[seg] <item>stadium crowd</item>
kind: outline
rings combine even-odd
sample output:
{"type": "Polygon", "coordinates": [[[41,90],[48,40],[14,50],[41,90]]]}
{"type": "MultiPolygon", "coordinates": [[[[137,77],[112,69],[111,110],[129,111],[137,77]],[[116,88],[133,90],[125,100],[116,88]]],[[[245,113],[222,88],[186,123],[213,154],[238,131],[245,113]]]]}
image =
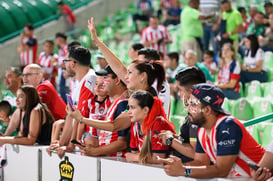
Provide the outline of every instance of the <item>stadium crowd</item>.
{"type": "MultiPolygon", "coordinates": [[[[55,41],[47,40],[42,44],[42,52],[38,53],[38,41],[34,34],[34,27],[28,23],[22,32],[18,49],[21,62],[20,67],[12,67],[5,73],[5,86],[9,90],[0,103],[1,130],[0,144],[48,145],[47,151],[50,155],[53,150],[61,157],[67,152],[78,150],[85,156],[105,156],[124,157],[129,162],[162,164],[166,173],[171,176],[182,176],[198,178],[233,177],[251,177],[257,180],[265,180],[271,177],[273,150],[273,142],[266,150],[259,145],[240,121],[223,108],[225,98],[235,100],[240,98],[240,90],[244,90],[247,83],[255,80],[266,82],[268,78],[264,55],[266,51],[273,51],[273,4],[269,1],[264,4],[264,14],[255,6],[234,8],[229,0],[189,0],[188,5],[181,6],[179,0],[162,0],[156,12],[150,0],[138,0],[137,4],[138,12],[132,16],[134,22],[143,21],[149,24],[142,29],[138,26],[136,32],[141,31],[140,42],[131,45],[128,54],[131,60],[129,67],[102,42],[97,34],[93,18],[87,21],[92,41],[100,51],[96,56],[99,67],[93,70],[90,50],[84,47],[76,39],[68,43],[66,32],[56,32],[55,41]],[[181,101],[188,114],[181,123],[178,134],[174,124],[169,121],[172,97],[177,102],[181,101]],[[181,26],[182,48],[179,52],[168,52],[168,46],[175,39],[168,29],[169,25],[181,26]],[[259,165],[259,169],[255,170],[247,166],[249,162],[259,165]],[[56,45],[58,52],[54,51],[56,45]]],[[[70,29],[74,29],[75,19],[69,21],[70,29]]],[[[62,2],[59,8],[64,8],[62,2]]]]}

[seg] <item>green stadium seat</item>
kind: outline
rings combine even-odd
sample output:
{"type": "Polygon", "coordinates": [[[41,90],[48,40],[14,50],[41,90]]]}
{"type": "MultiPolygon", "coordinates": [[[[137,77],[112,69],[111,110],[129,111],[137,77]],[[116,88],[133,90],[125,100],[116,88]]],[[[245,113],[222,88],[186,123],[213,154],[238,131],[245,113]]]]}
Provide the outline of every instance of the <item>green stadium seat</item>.
{"type": "MultiPolygon", "coordinates": [[[[262,98],[255,100],[253,106],[253,116],[256,117],[262,116],[273,112],[273,109],[271,101],[267,98],[262,98]]],[[[269,120],[272,122],[273,120],[269,120]]]]}
{"type": "Polygon", "coordinates": [[[240,96],[241,97],[245,97],[245,96],[242,83],[240,82],[239,81],[240,90],[239,88],[240,96]]]}
{"type": "Polygon", "coordinates": [[[181,100],[178,100],[176,104],[175,115],[182,116],[187,116],[187,109],[186,111],[187,107],[184,105],[183,104],[181,100]]]}
{"type": "Polygon", "coordinates": [[[227,98],[225,98],[222,106],[224,109],[230,112],[231,112],[231,107],[230,100],[227,98]]]}
{"type": "Polygon", "coordinates": [[[56,12],[55,12],[53,7],[50,6],[50,4],[47,4],[40,0],[25,0],[24,3],[28,3],[35,7],[39,12],[42,18],[45,19],[53,15],[55,15],[56,12]]]}
{"type": "MultiPolygon", "coordinates": [[[[10,1],[0,1],[0,7],[7,10],[9,13],[18,30],[24,27],[25,25],[26,24],[30,22],[22,8],[21,8],[14,4],[10,1]]],[[[2,17],[1,18],[2,20],[2,17]]]]}
{"type": "Polygon", "coordinates": [[[255,80],[251,81],[251,82],[246,84],[246,91],[245,93],[246,97],[252,98],[257,97],[262,97],[262,92],[261,83],[259,81],[255,80]]]}
{"type": "Polygon", "coordinates": [[[16,24],[15,23],[8,11],[8,10],[5,9],[0,6],[0,15],[1,19],[0,24],[0,37],[2,37],[13,32],[17,30],[16,24]]]}
{"type": "Polygon", "coordinates": [[[273,98],[273,94],[272,96],[273,90],[273,82],[272,81],[270,82],[264,83],[263,86],[263,97],[266,97],[273,98]]]}
{"type": "Polygon", "coordinates": [[[271,142],[272,142],[273,138],[273,128],[272,130],[273,126],[273,123],[267,123],[265,126],[265,128],[262,135],[262,147],[266,149],[271,142]]]}
{"type": "Polygon", "coordinates": [[[268,81],[267,79],[268,82],[273,81],[273,67],[269,67],[269,69],[268,67],[266,71],[267,73],[267,77],[268,81]]]}
{"type": "Polygon", "coordinates": [[[273,67],[273,53],[271,51],[267,51],[266,53],[265,51],[264,60],[264,66],[267,67],[273,67]]]}
{"type": "Polygon", "coordinates": [[[42,18],[40,14],[36,8],[29,3],[27,2],[16,0],[14,0],[11,2],[23,10],[26,16],[30,21],[32,23],[34,23],[40,21],[42,18]]]}
{"type": "Polygon", "coordinates": [[[257,143],[261,144],[261,138],[259,128],[260,125],[256,124],[254,125],[252,125],[245,128],[248,130],[248,131],[257,142],[257,143]]]}
{"type": "Polygon", "coordinates": [[[240,98],[236,100],[235,100],[233,104],[232,105],[231,110],[232,110],[231,114],[235,117],[240,120],[245,121],[249,120],[253,118],[253,112],[252,107],[249,101],[245,98],[240,98]]]}

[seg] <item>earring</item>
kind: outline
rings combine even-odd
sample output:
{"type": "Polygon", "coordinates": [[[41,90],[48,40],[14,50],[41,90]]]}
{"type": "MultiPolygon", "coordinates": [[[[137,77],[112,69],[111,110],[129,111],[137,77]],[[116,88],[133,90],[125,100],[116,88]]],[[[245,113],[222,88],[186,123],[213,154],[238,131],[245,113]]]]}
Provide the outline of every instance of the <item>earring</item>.
{"type": "Polygon", "coordinates": [[[143,83],[143,80],[140,80],[140,83],[143,83]]]}

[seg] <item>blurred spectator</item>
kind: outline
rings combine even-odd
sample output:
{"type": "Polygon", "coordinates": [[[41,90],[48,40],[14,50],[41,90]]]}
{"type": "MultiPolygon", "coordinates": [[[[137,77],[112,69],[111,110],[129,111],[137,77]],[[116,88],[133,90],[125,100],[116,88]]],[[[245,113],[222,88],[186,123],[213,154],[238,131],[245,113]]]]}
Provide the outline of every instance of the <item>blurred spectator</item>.
{"type": "Polygon", "coordinates": [[[193,66],[199,67],[203,72],[204,73],[207,80],[207,81],[214,82],[214,79],[210,73],[206,66],[199,62],[198,61],[197,55],[195,51],[191,50],[187,50],[184,57],[184,63],[188,66],[190,67],[193,66]]]}
{"type": "Polygon", "coordinates": [[[67,36],[63,33],[59,32],[55,34],[55,42],[58,48],[58,91],[63,100],[66,102],[66,96],[65,94],[69,92],[66,79],[65,80],[63,69],[65,69],[65,67],[63,61],[66,57],[67,47],[68,49],[67,40],[67,36]]]}
{"type": "Polygon", "coordinates": [[[200,0],[200,10],[202,15],[209,15],[213,13],[215,13],[215,16],[211,18],[206,20],[202,20],[204,36],[203,37],[203,49],[204,51],[209,50],[209,48],[210,42],[211,42],[213,49],[213,51],[217,51],[216,43],[215,43],[214,39],[217,33],[217,32],[212,31],[212,25],[216,23],[218,18],[219,18],[220,8],[220,1],[218,0],[200,0]]]}
{"type": "Polygon", "coordinates": [[[176,52],[171,52],[167,54],[165,61],[166,77],[169,83],[170,87],[171,95],[173,95],[176,99],[177,91],[177,87],[175,83],[175,76],[182,70],[188,66],[183,63],[179,63],[179,54],[176,52]]]}
{"type": "Polygon", "coordinates": [[[240,69],[240,64],[236,59],[236,54],[235,50],[232,45],[233,44],[227,43],[223,45],[222,50],[222,60],[221,67],[219,71],[217,82],[214,84],[218,87],[222,89],[225,96],[229,99],[238,99],[240,96],[239,90],[240,90],[239,80],[240,78],[240,73],[241,67],[240,69]]]}
{"type": "Polygon", "coordinates": [[[61,1],[58,2],[58,6],[59,10],[58,13],[64,15],[66,20],[66,22],[68,26],[68,31],[73,31],[75,28],[76,19],[72,11],[69,6],[65,4],[61,1]]]}
{"type": "Polygon", "coordinates": [[[16,109],[16,95],[17,91],[22,84],[22,80],[21,73],[20,69],[17,67],[10,67],[5,74],[5,85],[8,90],[8,92],[3,96],[3,100],[5,100],[9,102],[12,108],[12,114],[16,109]]]}
{"type": "Polygon", "coordinates": [[[168,9],[167,14],[166,20],[163,23],[164,26],[172,25],[176,25],[180,23],[180,15],[182,11],[182,7],[181,9],[179,0],[171,0],[171,7],[168,9]]]}
{"type": "Polygon", "coordinates": [[[202,24],[200,20],[205,19],[207,19],[212,17],[216,14],[205,16],[201,15],[200,11],[198,11],[199,7],[199,0],[190,0],[189,5],[184,8],[182,13],[181,14],[181,29],[183,33],[182,34],[182,52],[184,55],[186,51],[190,49],[195,51],[197,54],[198,60],[200,61],[202,57],[203,46],[202,43],[203,33],[203,29],[202,24]]]}
{"type": "Polygon", "coordinates": [[[43,72],[43,76],[45,80],[49,80],[52,84],[55,88],[56,86],[56,81],[57,69],[56,67],[58,63],[58,56],[55,52],[54,54],[54,42],[51,40],[46,40],[43,45],[43,50],[40,54],[37,62],[42,68],[43,72]]]}
{"type": "Polygon", "coordinates": [[[266,18],[269,18],[269,15],[273,13],[273,6],[272,2],[268,1],[264,4],[265,14],[266,12],[265,16],[266,14],[266,18]]]}
{"type": "Polygon", "coordinates": [[[216,62],[214,62],[214,52],[209,50],[208,50],[206,51],[205,51],[203,56],[203,60],[202,64],[205,65],[211,74],[211,75],[215,76],[214,75],[217,73],[218,69],[216,62]]]}
{"type": "Polygon", "coordinates": [[[145,47],[149,47],[162,52],[164,56],[166,55],[167,51],[167,44],[168,44],[172,43],[172,39],[170,34],[168,30],[165,26],[161,25],[159,25],[159,21],[158,17],[155,16],[151,16],[149,19],[149,26],[144,29],[143,30],[141,34],[141,42],[145,47]]]}
{"type": "Polygon", "coordinates": [[[138,27],[137,25],[138,25],[137,21],[149,21],[149,17],[153,14],[153,8],[151,0],[138,0],[137,3],[137,9],[139,11],[135,14],[133,14],[133,20],[136,24],[136,30],[138,31],[138,27]]]}
{"type": "Polygon", "coordinates": [[[265,51],[272,51],[273,53],[273,12],[271,15],[270,13],[269,19],[270,27],[267,28],[265,32],[265,35],[264,36],[260,36],[258,37],[259,43],[260,44],[262,49],[265,51]]]}
{"type": "Polygon", "coordinates": [[[128,55],[131,60],[134,60],[138,58],[138,51],[143,48],[145,47],[140,43],[135,43],[133,44],[132,44],[128,52],[128,55]]]}
{"type": "MultiPolygon", "coordinates": [[[[5,132],[7,128],[10,121],[10,117],[12,113],[12,109],[11,106],[8,101],[2,100],[0,103],[0,134],[1,136],[4,135],[5,132]]],[[[17,131],[15,131],[9,136],[17,136],[17,131]]]]}
{"type": "Polygon", "coordinates": [[[248,20],[248,24],[252,23],[253,21],[254,23],[254,17],[258,11],[258,9],[257,5],[250,5],[248,9],[248,12],[249,16],[247,22],[248,20]]]}
{"type": "Polygon", "coordinates": [[[238,7],[238,11],[239,11],[242,17],[243,21],[243,25],[244,31],[242,33],[246,32],[249,25],[247,14],[245,7],[238,7]]]}
{"type": "Polygon", "coordinates": [[[171,1],[173,0],[161,0],[159,10],[158,8],[157,15],[160,20],[163,13],[164,18],[165,16],[166,15],[168,10],[171,6],[171,1]]]}
{"type": "Polygon", "coordinates": [[[36,38],[33,33],[34,29],[33,25],[31,24],[26,24],[23,31],[20,35],[20,43],[17,49],[17,51],[20,55],[20,61],[21,71],[23,70],[26,65],[30,64],[35,63],[36,59],[37,52],[38,46],[38,42],[36,38]]]}
{"type": "Polygon", "coordinates": [[[171,52],[167,54],[165,61],[166,77],[169,83],[173,83],[175,82],[175,78],[176,74],[186,67],[186,65],[182,63],[180,65],[179,60],[179,54],[176,52],[171,52]]]}
{"type": "Polygon", "coordinates": [[[232,8],[231,3],[229,0],[223,0],[221,3],[221,7],[223,12],[221,18],[220,23],[218,20],[218,24],[215,25],[214,29],[217,29],[218,26],[219,30],[219,34],[216,39],[219,44],[219,47],[222,48],[223,44],[228,43],[232,43],[234,47],[236,52],[238,51],[239,42],[237,41],[239,40],[238,35],[240,33],[243,31],[243,22],[241,14],[235,9],[232,8]]]}
{"type": "Polygon", "coordinates": [[[266,82],[267,80],[267,75],[265,71],[263,66],[264,58],[264,51],[260,48],[257,37],[255,34],[248,34],[244,40],[245,42],[246,50],[244,60],[245,60],[245,64],[241,64],[241,70],[242,68],[240,80],[243,85],[244,90],[245,88],[245,83],[249,82],[253,80],[257,80],[261,82],[266,82]]]}
{"type": "Polygon", "coordinates": [[[264,14],[260,12],[259,12],[257,13],[256,13],[254,17],[254,21],[248,26],[247,33],[248,34],[254,33],[256,36],[263,35],[264,35],[265,31],[264,20],[264,14]]]}
{"type": "Polygon", "coordinates": [[[103,55],[101,52],[97,52],[95,56],[97,60],[98,66],[99,64],[98,70],[103,69],[108,65],[108,64],[103,55]]]}

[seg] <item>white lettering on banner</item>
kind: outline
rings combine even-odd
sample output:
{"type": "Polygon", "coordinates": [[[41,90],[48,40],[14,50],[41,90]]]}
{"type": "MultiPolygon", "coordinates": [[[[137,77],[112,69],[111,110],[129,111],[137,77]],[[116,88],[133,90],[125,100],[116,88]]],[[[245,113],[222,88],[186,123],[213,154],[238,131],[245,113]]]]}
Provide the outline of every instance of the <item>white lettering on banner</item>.
{"type": "Polygon", "coordinates": [[[233,146],[236,141],[235,139],[230,139],[232,140],[224,140],[219,142],[218,145],[223,146],[233,146]]]}

